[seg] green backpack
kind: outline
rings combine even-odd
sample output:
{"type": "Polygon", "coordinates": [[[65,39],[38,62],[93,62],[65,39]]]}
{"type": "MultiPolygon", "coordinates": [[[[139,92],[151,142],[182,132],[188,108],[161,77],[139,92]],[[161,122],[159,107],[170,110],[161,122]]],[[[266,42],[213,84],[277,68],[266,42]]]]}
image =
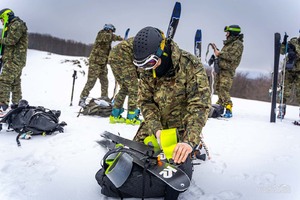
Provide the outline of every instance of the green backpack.
{"type": "Polygon", "coordinates": [[[94,115],[102,117],[108,117],[111,115],[112,107],[113,107],[111,103],[112,102],[109,102],[100,97],[101,98],[92,98],[89,102],[85,107],[80,109],[78,116],[81,114],[86,115],[94,115]]]}

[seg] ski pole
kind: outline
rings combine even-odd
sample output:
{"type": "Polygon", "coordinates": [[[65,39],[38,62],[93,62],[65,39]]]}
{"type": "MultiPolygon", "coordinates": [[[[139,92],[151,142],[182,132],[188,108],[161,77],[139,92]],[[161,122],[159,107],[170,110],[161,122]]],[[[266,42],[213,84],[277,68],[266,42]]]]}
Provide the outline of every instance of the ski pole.
{"type": "Polygon", "coordinates": [[[73,78],[73,82],[72,86],[71,99],[70,106],[72,106],[73,96],[75,83],[75,79],[77,79],[77,72],[75,69],[72,76],[73,78]]]}

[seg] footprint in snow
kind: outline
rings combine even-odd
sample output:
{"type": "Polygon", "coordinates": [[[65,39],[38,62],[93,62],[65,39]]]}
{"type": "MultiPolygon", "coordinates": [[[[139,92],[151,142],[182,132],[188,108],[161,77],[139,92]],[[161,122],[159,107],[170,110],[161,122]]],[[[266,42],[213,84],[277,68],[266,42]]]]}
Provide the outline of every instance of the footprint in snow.
{"type": "Polygon", "coordinates": [[[276,175],[274,173],[266,172],[260,175],[254,176],[254,182],[259,186],[268,186],[276,184],[276,175]]]}
{"type": "Polygon", "coordinates": [[[212,160],[211,162],[213,165],[213,172],[219,174],[223,174],[224,171],[227,167],[226,163],[221,161],[212,160]]]}

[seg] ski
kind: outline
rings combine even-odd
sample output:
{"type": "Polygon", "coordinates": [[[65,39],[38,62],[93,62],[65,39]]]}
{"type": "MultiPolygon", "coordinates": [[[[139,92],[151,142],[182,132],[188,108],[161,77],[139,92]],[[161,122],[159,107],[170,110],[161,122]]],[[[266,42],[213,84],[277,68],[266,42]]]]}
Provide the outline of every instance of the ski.
{"type": "Polygon", "coordinates": [[[202,38],[202,34],[201,29],[197,29],[195,36],[194,43],[194,52],[195,56],[201,59],[201,50],[202,38]]]}
{"type": "Polygon", "coordinates": [[[166,37],[169,42],[174,37],[179,21],[181,13],[181,4],[180,2],[176,2],[174,6],[172,14],[168,28],[166,37]]]}
{"type": "Polygon", "coordinates": [[[144,144],[127,139],[109,132],[105,131],[101,136],[106,139],[109,139],[115,142],[122,144],[126,146],[128,146],[134,150],[145,155],[154,156],[154,149],[150,146],[148,146],[144,144]]]}
{"type": "Polygon", "coordinates": [[[272,85],[272,92],[271,105],[271,109],[270,122],[276,122],[276,108],[277,94],[278,76],[279,61],[280,53],[280,37],[281,39],[280,33],[275,33],[274,38],[274,67],[272,85]]]}
{"type": "Polygon", "coordinates": [[[130,28],[128,28],[125,32],[124,40],[128,39],[128,33],[129,35],[130,28]]]}
{"type": "Polygon", "coordinates": [[[284,97],[284,93],[285,73],[286,66],[287,60],[287,54],[288,44],[287,40],[288,36],[286,32],[284,36],[285,48],[285,56],[284,61],[282,65],[282,69],[280,82],[280,91],[278,96],[280,100],[279,105],[279,111],[278,116],[281,120],[282,121],[283,117],[284,119],[286,105],[285,105],[283,101],[284,97]]]}
{"type": "Polygon", "coordinates": [[[186,173],[180,169],[176,166],[166,162],[154,155],[155,150],[151,147],[138,142],[132,141],[109,132],[105,132],[101,135],[107,140],[98,142],[100,145],[105,146],[109,149],[114,148],[114,143],[122,144],[126,147],[119,149],[120,152],[125,152],[131,155],[133,159],[133,162],[140,166],[144,168],[146,163],[148,165],[147,170],[155,176],[157,177],[175,190],[180,191],[185,191],[190,185],[190,180],[186,173]]]}

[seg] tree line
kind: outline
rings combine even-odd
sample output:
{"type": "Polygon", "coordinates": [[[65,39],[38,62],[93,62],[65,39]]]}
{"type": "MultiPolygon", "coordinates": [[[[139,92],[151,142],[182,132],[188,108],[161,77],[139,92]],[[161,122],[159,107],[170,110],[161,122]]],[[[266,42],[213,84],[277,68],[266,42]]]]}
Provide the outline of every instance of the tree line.
{"type": "Polygon", "coordinates": [[[88,57],[90,53],[92,48],[92,44],[86,44],[79,42],[74,41],[72,40],[68,40],[62,39],[46,34],[33,33],[29,33],[28,36],[29,41],[28,48],[30,49],[34,49],[63,55],[76,56],[84,56],[88,57]]]}

